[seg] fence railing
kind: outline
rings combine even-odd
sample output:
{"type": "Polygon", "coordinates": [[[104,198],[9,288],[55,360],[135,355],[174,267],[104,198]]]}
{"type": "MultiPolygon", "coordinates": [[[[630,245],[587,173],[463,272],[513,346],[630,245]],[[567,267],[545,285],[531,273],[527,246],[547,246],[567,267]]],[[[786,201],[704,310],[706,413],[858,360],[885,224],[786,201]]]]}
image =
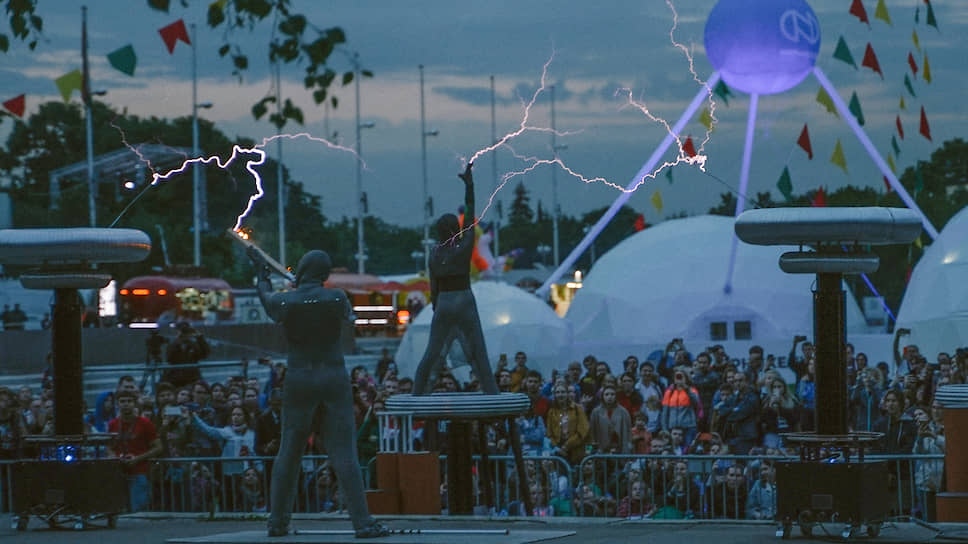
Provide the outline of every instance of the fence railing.
{"type": "MultiPolygon", "coordinates": [[[[795,457],[732,455],[713,457],[706,455],[615,455],[597,454],[587,456],[574,468],[562,457],[524,457],[535,515],[671,519],[772,519],[776,509],[776,488],[758,483],[760,467],[795,457]]],[[[263,512],[267,511],[273,457],[199,457],[153,459],[150,464],[147,512],[263,512]]],[[[941,486],[944,455],[867,455],[866,460],[887,460],[893,513],[933,522],[934,496],[941,486]]],[[[337,480],[325,456],[303,456],[294,513],[335,512],[344,510],[337,480]]],[[[525,512],[513,456],[489,455],[487,471],[482,470],[480,456],[474,456],[474,505],[486,507],[480,474],[489,474],[496,512],[523,516],[525,512]]],[[[0,461],[0,496],[4,497],[2,512],[9,512],[11,493],[11,465],[17,461],[0,461]]],[[[376,466],[373,460],[361,466],[367,488],[376,488],[376,466]]],[[[441,455],[441,482],[446,482],[446,455],[441,455]]]]}

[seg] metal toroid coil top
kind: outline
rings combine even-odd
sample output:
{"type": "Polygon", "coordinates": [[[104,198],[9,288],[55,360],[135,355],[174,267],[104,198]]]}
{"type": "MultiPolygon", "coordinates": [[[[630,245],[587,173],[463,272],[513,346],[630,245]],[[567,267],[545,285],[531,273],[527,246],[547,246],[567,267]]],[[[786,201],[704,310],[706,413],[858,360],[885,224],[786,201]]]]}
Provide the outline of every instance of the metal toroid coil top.
{"type": "Polygon", "coordinates": [[[433,393],[435,394],[415,396],[408,394],[394,395],[387,399],[385,404],[387,412],[406,412],[417,418],[447,418],[451,419],[513,416],[523,414],[529,409],[531,402],[528,396],[522,393],[501,393],[494,395],[479,393],[433,393]]]}

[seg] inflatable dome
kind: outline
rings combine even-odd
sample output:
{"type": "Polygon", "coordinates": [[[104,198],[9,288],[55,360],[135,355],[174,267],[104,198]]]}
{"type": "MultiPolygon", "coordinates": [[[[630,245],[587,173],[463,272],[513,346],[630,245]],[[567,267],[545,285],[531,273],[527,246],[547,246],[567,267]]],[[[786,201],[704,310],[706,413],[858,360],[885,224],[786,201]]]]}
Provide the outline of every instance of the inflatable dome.
{"type": "MultiPolygon", "coordinates": [[[[528,367],[540,371],[545,379],[549,379],[551,369],[564,366],[562,357],[571,343],[571,326],[556,314],[552,308],[532,294],[512,285],[491,281],[478,281],[470,287],[475,296],[491,366],[495,368],[499,355],[505,352],[512,366],[515,351],[524,351],[528,357],[528,367]]],[[[428,305],[414,320],[401,340],[396,356],[399,376],[413,377],[428,342],[433,311],[428,305]]],[[[455,341],[451,347],[448,358],[458,377],[466,380],[469,369],[459,342],[455,341]]]]}
{"type": "Polygon", "coordinates": [[[897,326],[912,329],[910,340],[902,339],[902,344],[911,343],[918,345],[920,352],[933,362],[938,352],[944,351],[953,355],[957,347],[968,347],[968,206],[950,219],[935,241],[928,247],[913,270],[897,318],[897,326]]]}
{"type": "MultiPolygon", "coordinates": [[[[587,276],[564,318],[573,325],[575,343],[591,353],[609,353],[609,346],[665,346],[672,338],[684,338],[691,351],[715,344],[739,343],[729,353],[745,357],[748,345],[771,343],[787,350],[795,334],[813,335],[812,290],[816,276],[786,274],[779,269],[778,256],[794,247],[749,245],[739,240],[730,293],[724,291],[734,233],[732,217],[706,215],[665,221],[629,237],[599,259],[587,276]]],[[[866,323],[856,301],[847,293],[847,332],[867,332],[866,323]]],[[[627,352],[609,357],[624,357],[627,352]]]]}

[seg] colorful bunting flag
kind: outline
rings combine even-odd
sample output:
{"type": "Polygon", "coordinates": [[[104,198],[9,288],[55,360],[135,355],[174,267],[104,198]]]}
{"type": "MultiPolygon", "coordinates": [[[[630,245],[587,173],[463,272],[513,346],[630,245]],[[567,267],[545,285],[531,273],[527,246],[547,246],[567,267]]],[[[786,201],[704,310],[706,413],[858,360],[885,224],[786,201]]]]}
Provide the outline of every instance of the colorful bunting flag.
{"type": "Polygon", "coordinates": [[[826,207],[827,204],[825,192],[822,186],[817,189],[811,201],[811,207],[826,207]]]}
{"type": "Polygon", "coordinates": [[[682,151],[690,157],[695,157],[697,154],[691,136],[688,136],[685,142],[682,146],[682,151]]]}
{"type": "Polygon", "coordinates": [[[663,203],[660,191],[656,190],[651,197],[651,202],[655,209],[660,213],[662,213],[663,203]]]}
{"type": "Polygon", "coordinates": [[[925,82],[930,83],[932,79],[927,53],[925,52],[924,54],[922,70],[922,77],[925,82]]]}
{"type": "Polygon", "coordinates": [[[865,123],[865,119],[863,115],[862,109],[856,91],[854,91],[849,102],[848,110],[854,115],[857,120],[859,125],[863,126],[865,123]]]}
{"type": "Polygon", "coordinates": [[[853,1],[849,10],[849,13],[857,17],[861,22],[866,23],[870,26],[870,25],[867,13],[862,1],[863,0],[853,0],[853,1]]]}
{"type": "Polygon", "coordinates": [[[896,137],[892,134],[891,143],[892,149],[897,157],[900,153],[900,150],[896,137]]]}
{"type": "Polygon", "coordinates": [[[922,105],[920,115],[920,128],[919,130],[920,134],[930,141],[933,141],[930,133],[930,129],[927,118],[925,112],[924,108],[922,105]]]}
{"type": "Polygon", "coordinates": [[[835,148],[831,157],[830,162],[838,166],[847,174],[847,165],[841,142],[839,138],[838,138],[835,145],[835,148]]]}
{"type": "Polygon", "coordinates": [[[938,30],[938,26],[933,9],[933,6],[929,3],[931,2],[927,2],[927,7],[926,24],[934,27],[938,30]]]}
{"type": "Polygon", "coordinates": [[[704,108],[701,113],[699,119],[700,123],[709,131],[713,131],[713,119],[711,114],[709,108],[704,108]]]}
{"type": "Polygon", "coordinates": [[[191,44],[185,24],[182,18],[176,21],[160,29],[159,32],[168,50],[169,54],[173,54],[174,48],[178,39],[191,46],[191,44]]]}
{"type": "Polygon", "coordinates": [[[825,107],[828,113],[832,113],[839,118],[839,114],[832,100],[832,99],[823,87],[820,87],[816,97],[816,101],[821,104],[825,107]]]}
{"type": "Polygon", "coordinates": [[[22,94],[18,96],[3,102],[3,107],[18,117],[23,117],[25,110],[25,95],[22,94]]]}
{"type": "Polygon", "coordinates": [[[666,169],[665,177],[667,178],[669,185],[673,184],[673,175],[672,170],[674,170],[671,167],[666,169]]]}
{"type": "Polygon", "coordinates": [[[911,95],[912,97],[916,97],[916,95],[913,88],[912,83],[908,74],[905,74],[904,79],[904,84],[906,88],[911,95]]]}
{"type": "Polygon", "coordinates": [[[858,68],[848,47],[842,35],[841,35],[838,40],[833,57],[856,68],[858,68]]]}
{"type": "Polygon", "coordinates": [[[916,24],[920,23],[919,22],[920,14],[920,6],[916,6],[915,16],[914,19],[916,24]]]}
{"type": "Polygon", "coordinates": [[[83,78],[80,69],[76,69],[56,79],[55,78],[55,83],[65,102],[69,101],[73,90],[81,91],[83,78]]]}
{"type": "Polygon", "coordinates": [[[727,85],[721,80],[717,84],[714,89],[714,93],[728,106],[728,97],[732,96],[731,92],[727,85]]]}
{"type": "Polygon", "coordinates": [[[808,155],[808,159],[812,160],[813,154],[811,142],[809,136],[808,127],[806,123],[803,128],[797,141],[798,145],[805,150],[808,155]]]}
{"type": "Polygon", "coordinates": [[[896,127],[899,135],[902,141],[904,138],[904,132],[899,115],[897,116],[896,117],[896,127]]]}
{"type": "Polygon", "coordinates": [[[906,103],[904,99],[903,94],[900,98],[899,103],[899,108],[902,110],[906,110],[906,103]]]}
{"type": "Polygon", "coordinates": [[[886,176],[883,176],[882,179],[886,189],[886,192],[889,193],[893,191],[893,188],[890,182],[886,176]]]}
{"type": "Polygon", "coordinates": [[[908,59],[908,63],[915,78],[917,75],[918,67],[916,62],[911,52],[909,52],[908,59]]]}
{"type": "Polygon", "coordinates": [[[891,17],[890,16],[886,5],[885,0],[878,0],[874,16],[876,19],[880,19],[886,22],[887,24],[892,25],[891,17]]]}
{"type": "Polygon", "coordinates": [[[916,48],[920,53],[921,49],[919,41],[919,37],[917,33],[916,29],[912,31],[912,40],[916,48]]]}
{"type": "Polygon", "coordinates": [[[787,167],[785,166],[776,185],[780,192],[788,202],[792,200],[792,181],[787,167]]]}
{"type": "Polygon", "coordinates": [[[889,154],[887,156],[887,162],[890,169],[895,175],[897,174],[896,165],[894,160],[893,155],[889,154]]]}
{"type": "Polygon", "coordinates": [[[884,76],[882,72],[876,55],[870,43],[867,44],[862,64],[862,66],[870,68],[884,79],[884,76]]]}
{"type": "Polygon", "coordinates": [[[633,227],[636,232],[640,232],[646,228],[644,214],[638,214],[634,222],[633,227]]]}
{"type": "Polygon", "coordinates": [[[134,76],[137,59],[135,52],[132,45],[128,44],[108,54],[107,57],[112,67],[130,76],[134,76]]]}

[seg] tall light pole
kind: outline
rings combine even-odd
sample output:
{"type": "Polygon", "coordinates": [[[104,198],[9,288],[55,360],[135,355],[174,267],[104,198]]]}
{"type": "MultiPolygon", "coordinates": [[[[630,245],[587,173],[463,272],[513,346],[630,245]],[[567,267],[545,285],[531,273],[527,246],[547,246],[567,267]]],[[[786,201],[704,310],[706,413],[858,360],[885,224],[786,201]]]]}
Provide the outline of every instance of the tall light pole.
{"type": "MultiPolygon", "coordinates": [[[[556,268],[559,264],[559,223],[560,207],[558,201],[557,166],[555,163],[551,168],[552,180],[552,208],[553,236],[553,261],[556,268]]],[[[555,160],[558,160],[558,151],[568,148],[566,145],[557,145],[556,140],[555,113],[555,86],[550,86],[550,92],[551,114],[551,145],[555,160]]]]}
{"type": "MultiPolygon", "coordinates": [[[[286,205],[283,164],[283,155],[282,138],[277,138],[277,150],[278,154],[277,163],[277,173],[278,227],[279,249],[279,261],[284,267],[286,264],[286,246],[285,207],[286,205]]],[[[277,115],[281,116],[281,82],[280,65],[277,60],[275,67],[275,79],[277,95],[276,100],[277,115]]],[[[280,129],[277,124],[277,137],[280,133],[280,129]]]]}
{"type": "Polygon", "coordinates": [[[420,77],[420,106],[421,122],[420,126],[421,134],[422,166],[422,188],[423,210],[423,239],[422,243],[424,250],[424,272],[429,278],[429,258],[430,248],[433,243],[429,235],[429,227],[431,219],[431,214],[428,187],[426,141],[427,136],[436,136],[440,133],[436,130],[427,131],[425,125],[424,79],[423,68],[422,64],[418,66],[420,77]]]}
{"type": "Polygon", "coordinates": [[[365,261],[367,257],[365,249],[363,220],[364,216],[364,194],[362,188],[362,160],[361,129],[375,127],[374,123],[370,122],[363,124],[360,120],[360,68],[358,58],[358,53],[354,53],[352,60],[354,71],[356,107],[355,115],[356,123],[356,151],[357,155],[356,168],[357,210],[357,243],[358,251],[356,255],[358,263],[358,274],[365,274],[365,261]]]}
{"type": "MultiPolygon", "coordinates": [[[[496,102],[495,85],[494,75],[490,75],[491,115],[491,137],[492,145],[497,143],[495,106],[496,102]]],[[[495,222],[494,235],[494,256],[499,256],[500,239],[500,231],[502,215],[501,202],[499,199],[498,204],[498,216],[495,222]]],[[[492,194],[496,194],[498,187],[497,155],[496,149],[491,153],[493,182],[492,194]]]]}
{"type": "Polygon", "coordinates": [[[90,227],[96,227],[96,196],[97,190],[94,173],[93,132],[92,113],[90,93],[90,83],[87,52],[87,36],[86,29],[87,7],[82,5],[82,99],[85,109],[85,121],[86,143],[89,222],[90,227]]]}
{"type": "MultiPolygon", "coordinates": [[[[201,229],[200,165],[195,163],[192,170],[193,185],[193,264],[198,268],[201,264],[201,229]]],[[[195,23],[190,24],[191,35],[192,61],[192,153],[194,158],[199,157],[199,144],[197,86],[197,58],[196,51],[197,47],[196,28],[195,23]]]]}

